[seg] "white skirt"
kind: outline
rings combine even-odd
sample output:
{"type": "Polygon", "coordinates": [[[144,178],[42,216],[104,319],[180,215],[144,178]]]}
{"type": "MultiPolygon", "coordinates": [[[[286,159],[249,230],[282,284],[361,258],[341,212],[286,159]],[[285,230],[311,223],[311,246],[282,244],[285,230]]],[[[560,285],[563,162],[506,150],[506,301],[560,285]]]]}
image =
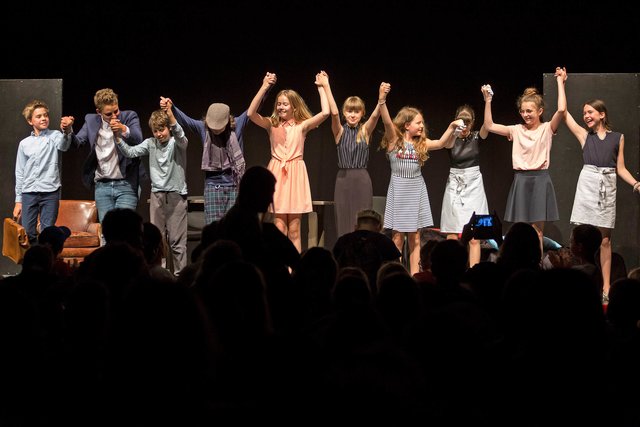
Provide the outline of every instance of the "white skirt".
{"type": "Polygon", "coordinates": [[[440,232],[453,234],[462,232],[464,225],[468,223],[473,213],[480,214],[488,214],[488,205],[483,183],[483,179],[479,166],[476,166],[463,169],[453,168],[451,167],[444,195],[441,213],[441,221],[440,232]]]}
{"type": "Polygon", "coordinates": [[[613,229],[615,224],[616,208],[617,175],[615,168],[603,167],[598,167],[591,165],[584,165],[578,179],[570,222],[574,224],[588,224],[599,227],[613,229]]]}

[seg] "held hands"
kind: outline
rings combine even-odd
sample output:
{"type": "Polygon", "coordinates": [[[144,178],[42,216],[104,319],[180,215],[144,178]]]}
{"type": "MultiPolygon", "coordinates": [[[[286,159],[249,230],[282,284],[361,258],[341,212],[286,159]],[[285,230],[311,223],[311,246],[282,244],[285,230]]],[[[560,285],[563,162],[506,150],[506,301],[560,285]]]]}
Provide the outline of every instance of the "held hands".
{"type": "Polygon", "coordinates": [[[380,84],[379,91],[378,103],[383,105],[385,101],[386,103],[386,97],[388,93],[389,93],[391,89],[391,85],[389,83],[383,82],[380,84]]]}
{"type": "Polygon", "coordinates": [[[330,85],[329,84],[329,78],[327,73],[323,70],[316,74],[315,82],[314,83],[318,86],[322,86],[322,87],[330,85]]]}
{"type": "Polygon", "coordinates": [[[493,95],[493,91],[490,85],[488,84],[481,86],[481,89],[484,99],[485,102],[488,102],[492,100],[493,95]]]}
{"type": "Polygon", "coordinates": [[[466,126],[463,120],[462,119],[458,119],[453,121],[450,125],[454,130],[454,135],[456,138],[460,137],[466,128],[466,126]]]}
{"type": "Polygon", "coordinates": [[[74,123],[74,117],[72,116],[66,116],[61,118],[61,125],[60,123],[61,130],[64,134],[68,134],[71,132],[73,123],[74,123]]]}
{"type": "Polygon", "coordinates": [[[274,73],[267,72],[264,78],[263,79],[263,87],[267,88],[272,86],[276,84],[277,78],[276,74],[274,73]]]}
{"type": "Polygon", "coordinates": [[[161,96],[160,99],[160,107],[163,111],[168,112],[172,109],[173,103],[171,99],[170,98],[166,98],[161,96]]]}
{"type": "Polygon", "coordinates": [[[556,67],[554,75],[557,78],[561,78],[562,80],[560,81],[564,82],[566,81],[568,77],[567,75],[566,68],[564,67],[556,67]]]}
{"type": "Polygon", "coordinates": [[[126,132],[127,128],[124,124],[123,125],[117,117],[113,117],[110,122],[110,127],[114,134],[114,136],[116,140],[121,137],[122,134],[126,132]]]}

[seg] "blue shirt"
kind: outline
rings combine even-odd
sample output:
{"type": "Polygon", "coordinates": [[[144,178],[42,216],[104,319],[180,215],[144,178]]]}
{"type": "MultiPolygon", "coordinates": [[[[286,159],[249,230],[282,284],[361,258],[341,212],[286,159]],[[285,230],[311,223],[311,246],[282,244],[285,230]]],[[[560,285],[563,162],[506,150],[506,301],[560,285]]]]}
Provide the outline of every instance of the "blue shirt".
{"type": "Polygon", "coordinates": [[[71,138],[65,138],[60,131],[47,129],[42,131],[37,136],[33,130],[30,136],[21,141],[18,148],[15,171],[16,180],[15,191],[15,203],[22,203],[22,193],[52,192],[58,190],[61,186],[60,172],[61,168],[61,161],[60,152],[68,150],[71,142],[71,138]]]}

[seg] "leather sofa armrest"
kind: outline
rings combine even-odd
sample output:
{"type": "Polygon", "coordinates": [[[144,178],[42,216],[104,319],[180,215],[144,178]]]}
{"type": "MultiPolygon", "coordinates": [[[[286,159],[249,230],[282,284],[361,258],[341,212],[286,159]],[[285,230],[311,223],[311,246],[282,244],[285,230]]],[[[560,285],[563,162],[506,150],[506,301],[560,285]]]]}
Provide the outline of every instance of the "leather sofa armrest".
{"type": "Polygon", "coordinates": [[[87,232],[93,234],[100,236],[101,236],[102,232],[101,231],[101,224],[99,223],[90,223],[87,228],[87,232]]]}

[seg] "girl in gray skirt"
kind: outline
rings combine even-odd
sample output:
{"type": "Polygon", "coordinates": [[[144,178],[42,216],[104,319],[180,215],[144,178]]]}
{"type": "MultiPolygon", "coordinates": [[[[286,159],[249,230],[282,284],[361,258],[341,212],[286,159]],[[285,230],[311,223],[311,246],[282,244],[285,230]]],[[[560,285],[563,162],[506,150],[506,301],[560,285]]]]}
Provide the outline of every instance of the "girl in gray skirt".
{"type": "Polygon", "coordinates": [[[337,237],[354,231],[357,221],[357,215],[359,211],[372,208],[373,200],[373,192],[371,179],[367,169],[369,158],[369,144],[373,133],[380,117],[380,106],[385,104],[387,95],[391,88],[390,83],[382,82],[379,87],[377,104],[370,117],[365,120],[366,109],[364,101],[359,96],[350,96],[344,102],[342,107],[343,123],[340,117],[340,111],[328,85],[326,90],[331,113],[331,126],[337,152],[338,166],[334,192],[334,208],[337,232],[337,237]]]}
{"type": "Polygon", "coordinates": [[[583,152],[584,165],[578,180],[570,222],[574,224],[588,224],[598,227],[602,234],[602,240],[600,248],[600,263],[603,282],[602,297],[604,302],[608,302],[612,254],[611,243],[611,234],[615,224],[616,208],[616,185],[618,176],[633,187],[634,192],[640,190],[640,184],[627,169],[624,162],[624,135],[611,129],[608,119],[607,109],[603,101],[597,99],[586,102],[583,106],[583,119],[588,129],[585,129],[576,122],[570,113],[566,113],[566,124],[570,130],[580,142],[583,152]]]}
{"type": "Polygon", "coordinates": [[[519,111],[524,123],[507,126],[494,123],[492,118],[491,107],[493,92],[488,84],[481,88],[485,100],[484,127],[490,132],[507,137],[512,143],[512,162],[514,177],[508,196],[504,219],[509,222],[524,222],[532,224],[539,235],[542,255],[544,223],[548,221],[557,221],[559,217],[554,187],[548,172],[552,139],[564,117],[566,110],[566,100],[564,86],[567,71],[563,68],[557,67],[555,73],[558,86],[557,109],[550,122],[543,122],[544,102],[536,88],[527,88],[517,101],[519,111]]]}

